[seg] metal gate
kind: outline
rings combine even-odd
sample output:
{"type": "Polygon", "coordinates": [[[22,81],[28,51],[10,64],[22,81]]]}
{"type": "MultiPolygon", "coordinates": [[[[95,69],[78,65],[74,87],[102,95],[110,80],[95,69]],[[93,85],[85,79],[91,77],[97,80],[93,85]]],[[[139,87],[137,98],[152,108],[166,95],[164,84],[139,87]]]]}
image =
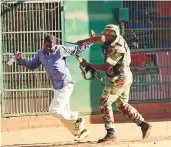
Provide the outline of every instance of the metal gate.
{"type": "MultiPolygon", "coordinates": [[[[41,47],[44,37],[44,33],[52,34],[56,36],[60,39],[62,38],[61,23],[61,3],[59,2],[44,3],[44,0],[38,1],[27,1],[23,3],[1,3],[2,44],[2,53],[3,75],[2,98],[2,115],[5,116],[30,115],[39,114],[43,113],[44,114],[48,112],[48,107],[52,97],[53,97],[48,77],[42,67],[37,68],[35,71],[31,71],[24,68],[16,65],[16,63],[11,66],[9,66],[6,64],[12,54],[20,51],[23,57],[27,59],[31,59],[41,47]]],[[[58,42],[59,44],[62,42],[58,42]]]]}
{"type": "Polygon", "coordinates": [[[131,100],[140,102],[141,100],[146,101],[170,101],[171,99],[171,39],[171,1],[124,1],[124,7],[129,8],[129,12],[130,20],[129,22],[125,24],[125,39],[127,40],[132,52],[132,68],[134,79],[133,85],[131,91],[131,100]]]}

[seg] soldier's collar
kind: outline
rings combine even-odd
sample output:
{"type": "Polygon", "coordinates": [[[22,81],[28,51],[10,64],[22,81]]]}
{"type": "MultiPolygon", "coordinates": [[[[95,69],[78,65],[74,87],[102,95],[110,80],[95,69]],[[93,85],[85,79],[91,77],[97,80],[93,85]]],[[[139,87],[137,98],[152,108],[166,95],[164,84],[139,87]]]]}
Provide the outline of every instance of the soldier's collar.
{"type": "Polygon", "coordinates": [[[111,46],[115,46],[116,43],[119,42],[119,36],[117,36],[115,40],[111,43],[111,46]]]}

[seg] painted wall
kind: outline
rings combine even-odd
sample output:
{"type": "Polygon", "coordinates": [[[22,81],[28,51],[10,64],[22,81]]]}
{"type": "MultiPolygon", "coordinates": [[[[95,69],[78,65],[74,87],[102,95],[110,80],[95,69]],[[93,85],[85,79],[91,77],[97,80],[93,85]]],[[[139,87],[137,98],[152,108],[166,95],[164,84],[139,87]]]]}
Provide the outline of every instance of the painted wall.
{"type": "MultiPolygon", "coordinates": [[[[81,39],[83,39],[88,38],[90,34],[90,30],[92,29],[97,33],[95,34],[100,35],[104,28],[106,24],[115,23],[116,23],[113,13],[114,8],[116,8],[122,6],[122,2],[120,1],[67,1],[69,2],[64,2],[64,23],[65,21],[64,28],[65,32],[64,35],[66,41],[75,42],[81,39]]],[[[99,110],[98,106],[99,100],[102,90],[101,82],[97,79],[93,81],[88,81],[84,80],[81,74],[77,60],[73,57],[69,57],[68,64],[75,84],[75,88],[72,96],[71,103],[71,109],[74,110],[78,110],[78,111],[83,113],[98,112],[99,110]]],[[[93,45],[90,49],[86,51],[81,54],[85,59],[91,63],[103,63],[103,58],[101,52],[100,44],[98,45],[93,45]]],[[[68,45],[70,44],[65,44],[68,45]]]]}

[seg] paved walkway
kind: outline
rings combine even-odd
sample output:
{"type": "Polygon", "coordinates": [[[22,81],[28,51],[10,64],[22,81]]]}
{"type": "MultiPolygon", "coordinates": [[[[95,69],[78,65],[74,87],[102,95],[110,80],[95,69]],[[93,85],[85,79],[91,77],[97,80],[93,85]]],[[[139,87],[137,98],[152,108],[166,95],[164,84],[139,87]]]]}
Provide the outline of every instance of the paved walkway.
{"type": "MultiPolygon", "coordinates": [[[[2,146],[27,146],[31,147],[40,146],[45,147],[50,146],[50,147],[54,146],[63,147],[92,147],[96,146],[101,147],[102,145],[96,143],[96,141],[104,136],[106,132],[104,129],[104,125],[102,124],[90,124],[86,126],[90,129],[91,133],[82,143],[76,143],[74,142],[71,134],[63,127],[42,128],[32,129],[23,130],[17,131],[5,132],[1,132],[2,146]]],[[[132,123],[120,123],[116,124],[116,130],[118,139],[117,143],[108,144],[102,146],[111,147],[149,147],[147,146],[154,147],[158,147],[171,146],[171,121],[165,121],[163,122],[152,122],[153,127],[152,128],[152,132],[150,136],[146,141],[142,141],[141,138],[141,131],[139,127],[132,123]]]]}

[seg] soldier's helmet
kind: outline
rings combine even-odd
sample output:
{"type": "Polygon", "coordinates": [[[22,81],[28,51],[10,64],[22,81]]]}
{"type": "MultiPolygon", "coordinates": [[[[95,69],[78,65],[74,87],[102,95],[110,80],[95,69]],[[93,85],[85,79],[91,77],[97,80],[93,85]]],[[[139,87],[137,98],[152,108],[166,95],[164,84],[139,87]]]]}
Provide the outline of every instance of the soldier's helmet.
{"type": "Polygon", "coordinates": [[[107,24],[109,25],[106,25],[103,32],[102,33],[102,34],[107,33],[105,34],[110,34],[115,36],[119,36],[120,34],[120,30],[118,25],[111,24],[107,24]]]}

